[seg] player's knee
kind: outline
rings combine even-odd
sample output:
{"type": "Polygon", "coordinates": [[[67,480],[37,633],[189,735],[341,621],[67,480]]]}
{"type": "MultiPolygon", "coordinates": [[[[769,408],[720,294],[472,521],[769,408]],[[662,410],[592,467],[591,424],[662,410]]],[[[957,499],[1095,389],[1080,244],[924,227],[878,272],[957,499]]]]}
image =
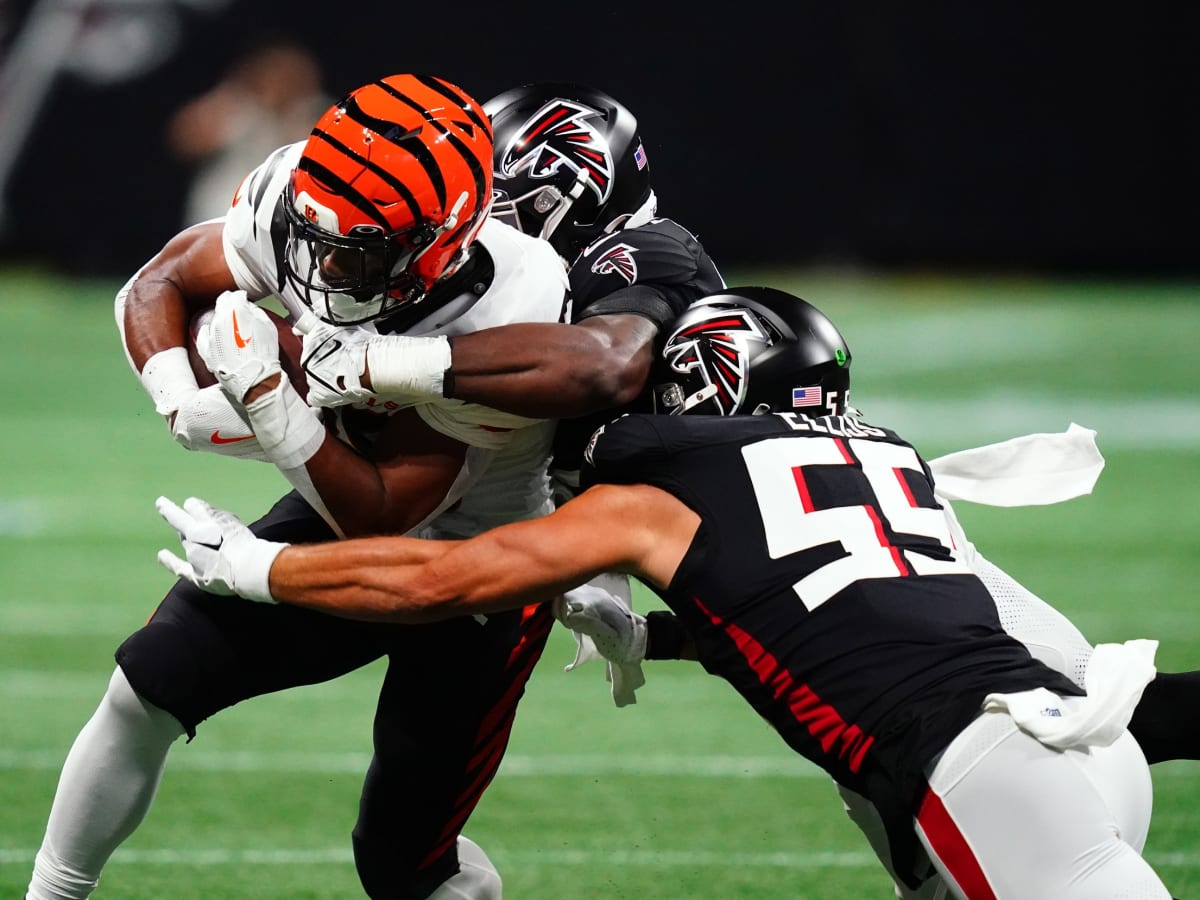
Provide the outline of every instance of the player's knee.
{"type": "MultiPolygon", "coordinates": [[[[195,645],[184,628],[176,624],[151,622],[125,640],[115,655],[136,702],[145,702],[169,713],[182,723],[190,735],[194,734],[194,728],[203,715],[197,711],[201,705],[198,700],[205,687],[204,669],[195,645]]],[[[131,702],[127,696],[120,696],[121,702],[131,702]]]]}
{"type": "Polygon", "coordinates": [[[184,729],[174,716],[138,695],[129,682],[123,669],[118,665],[111,676],[103,701],[119,719],[126,721],[148,722],[165,733],[182,733],[184,729]]]}

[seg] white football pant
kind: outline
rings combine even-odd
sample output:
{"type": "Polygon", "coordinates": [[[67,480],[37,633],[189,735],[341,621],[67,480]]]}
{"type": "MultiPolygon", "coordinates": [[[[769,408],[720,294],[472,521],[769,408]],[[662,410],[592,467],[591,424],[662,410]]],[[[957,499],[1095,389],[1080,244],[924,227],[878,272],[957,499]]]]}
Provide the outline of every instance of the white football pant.
{"type": "Polygon", "coordinates": [[[1152,803],[1152,787],[1148,766],[1138,744],[1127,731],[1109,746],[1059,750],[1046,746],[1019,728],[1006,712],[984,712],[952,741],[927,775],[930,786],[916,819],[917,834],[953,897],[977,900],[1172,900],[1164,884],[1140,854],[1148,832],[1152,803]]]}

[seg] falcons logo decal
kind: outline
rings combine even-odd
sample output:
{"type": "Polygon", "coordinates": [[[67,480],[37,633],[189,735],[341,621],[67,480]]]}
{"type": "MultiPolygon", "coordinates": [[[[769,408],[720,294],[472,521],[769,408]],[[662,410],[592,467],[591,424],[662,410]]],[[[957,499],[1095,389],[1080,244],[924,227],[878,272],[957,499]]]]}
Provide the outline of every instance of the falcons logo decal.
{"type": "Polygon", "coordinates": [[[592,272],[599,275],[616,274],[620,275],[627,283],[631,284],[637,279],[637,264],[633,255],[637,250],[624,243],[619,243],[603,252],[590,267],[592,272]]]}
{"type": "Polygon", "coordinates": [[[590,174],[587,185],[601,204],[607,200],[611,192],[614,164],[607,140],[586,120],[601,115],[596,109],[563,99],[556,99],[549,102],[528,119],[506,147],[499,168],[501,174],[508,178],[527,168],[530,177],[540,179],[552,178],[563,166],[577,175],[584,170],[590,174]]]}
{"type": "Polygon", "coordinates": [[[713,310],[704,320],[683,327],[670,336],[664,348],[664,355],[672,370],[687,375],[697,369],[704,386],[716,386],[717,392],[712,399],[722,415],[730,415],[744,399],[746,388],[746,376],[753,344],[768,346],[773,342],[755,317],[743,311],[713,310]]]}

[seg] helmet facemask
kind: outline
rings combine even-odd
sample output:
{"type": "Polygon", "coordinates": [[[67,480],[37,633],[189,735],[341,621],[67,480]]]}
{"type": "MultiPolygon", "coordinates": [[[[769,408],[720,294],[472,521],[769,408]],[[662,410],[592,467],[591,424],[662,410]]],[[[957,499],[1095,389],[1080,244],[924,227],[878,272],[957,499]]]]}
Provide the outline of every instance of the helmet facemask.
{"type": "MultiPolygon", "coordinates": [[[[289,227],[284,263],[286,277],[317,316],[326,322],[340,326],[358,324],[376,319],[404,306],[410,306],[420,301],[431,286],[418,270],[418,262],[435,244],[440,237],[458,224],[457,212],[467,198],[464,194],[441,226],[422,221],[404,230],[386,234],[377,226],[353,226],[346,236],[320,226],[325,210],[307,194],[302,192],[292,203],[284,203],[289,227]],[[303,207],[315,221],[302,214],[297,207],[303,207]]],[[[447,274],[457,266],[450,265],[447,274]]]]}
{"type": "Polygon", "coordinates": [[[519,230],[544,240],[550,240],[582,194],[590,177],[588,170],[581,170],[577,174],[566,193],[553,184],[537,186],[523,194],[513,197],[502,187],[500,178],[495,179],[491,216],[504,222],[519,230]]]}

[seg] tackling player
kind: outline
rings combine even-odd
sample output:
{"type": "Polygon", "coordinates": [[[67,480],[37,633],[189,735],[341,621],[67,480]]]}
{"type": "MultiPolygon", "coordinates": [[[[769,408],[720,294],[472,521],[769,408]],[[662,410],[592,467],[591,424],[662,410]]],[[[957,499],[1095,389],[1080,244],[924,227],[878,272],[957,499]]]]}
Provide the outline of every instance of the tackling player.
{"type": "Polygon", "coordinates": [[[162,498],[158,509],[181,534],[186,560],[161,552],[166,567],[208,590],[376,621],[422,622],[510,608],[514,597],[548,600],[603,571],[619,570],[639,577],[682,619],[706,670],[727,680],[791,747],[876,806],[887,829],[893,870],[912,887],[924,877],[928,859],[956,897],[1014,900],[1094,900],[1134,896],[1167,900],[1168,891],[1140,854],[1149,827],[1150,781],[1146,761],[1125,727],[1143,687],[1154,676],[1152,640],[1099,646],[1089,664],[1097,679],[1087,694],[1004,631],[989,591],[956,552],[950,524],[940,508],[928,466],[897,433],[867,423],[847,409],[850,352],[837,328],[816,309],[781,291],[739,288],[695,304],[674,327],[654,376],[657,416],[626,415],[597,431],[588,448],[584,493],[552,514],[451,545],[395,537],[295,548],[259,540],[233,517],[192,498],[181,508],[162,498]],[[797,393],[815,403],[796,408],[797,393]]]}

